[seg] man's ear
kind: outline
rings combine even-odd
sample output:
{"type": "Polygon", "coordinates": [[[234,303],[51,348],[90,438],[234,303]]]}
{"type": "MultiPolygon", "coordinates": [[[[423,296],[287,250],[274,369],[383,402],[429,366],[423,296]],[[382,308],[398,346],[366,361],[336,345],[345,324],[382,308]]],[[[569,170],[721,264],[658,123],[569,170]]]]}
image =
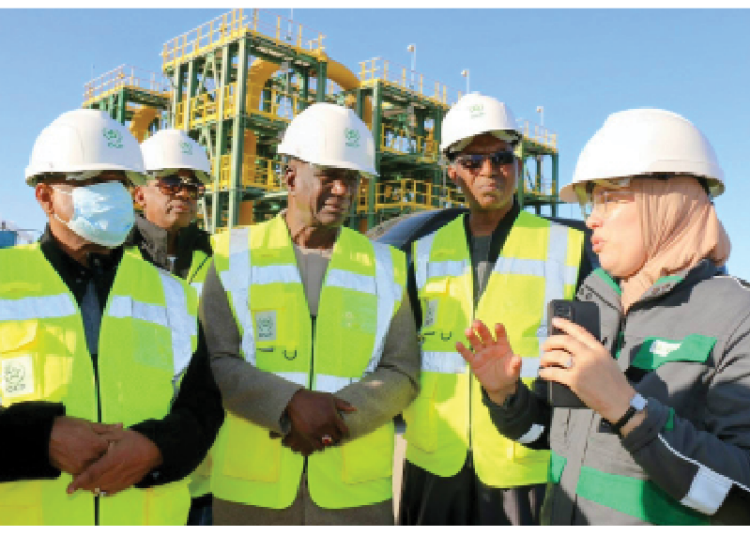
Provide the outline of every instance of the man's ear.
{"type": "Polygon", "coordinates": [[[51,215],[54,211],[53,190],[48,184],[38,183],[35,187],[35,196],[40,206],[47,215],[51,215]]]}
{"type": "Polygon", "coordinates": [[[132,196],[135,204],[142,209],[145,208],[145,195],[142,186],[135,186],[132,191],[132,196]]]}
{"type": "Polygon", "coordinates": [[[287,165],[284,171],[283,180],[288,194],[293,194],[296,184],[296,168],[291,165],[287,165]]]}
{"type": "Polygon", "coordinates": [[[457,180],[457,173],[454,166],[452,164],[447,167],[447,174],[450,179],[454,184],[459,185],[459,184],[457,180]]]}

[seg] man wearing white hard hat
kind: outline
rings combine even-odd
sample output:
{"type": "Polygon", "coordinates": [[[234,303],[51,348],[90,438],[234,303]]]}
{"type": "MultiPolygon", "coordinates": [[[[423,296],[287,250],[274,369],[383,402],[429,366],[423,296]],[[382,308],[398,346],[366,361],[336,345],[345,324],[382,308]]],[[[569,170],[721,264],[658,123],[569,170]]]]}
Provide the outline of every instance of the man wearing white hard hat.
{"type": "Polygon", "coordinates": [[[186,280],[200,292],[212,251],[208,233],[199,229],[195,221],[197,214],[197,203],[210,179],[211,165],[205,150],[182,130],[164,128],[140,144],[147,176],[147,184],[134,188],[133,197],[142,210],[142,215],[136,215],[134,228],[126,243],[137,245],[146,260],[186,280]]]}
{"type": "Polygon", "coordinates": [[[492,326],[501,321],[522,358],[522,380],[529,384],[537,375],[541,345],[546,337],[546,307],[549,300],[573,297],[576,286],[583,245],[583,233],[521,211],[514,195],[522,166],[513,151],[521,136],[510,108],[496,99],[475,93],[464,96],[447,113],[442,124],[441,150],[450,163],[447,172],[451,180],[463,190],[470,211],[413,244],[413,270],[410,274],[410,294],[419,312],[422,364],[420,397],[405,411],[407,449],[399,520],[400,524],[537,525],[546,480],[550,452],[529,450],[543,435],[539,428],[514,441],[500,435],[491,424],[480,386],[457,350],[457,344],[466,343],[466,330],[480,319],[492,326]]]}
{"type": "Polygon", "coordinates": [[[580,203],[601,266],[583,282],[576,299],[599,310],[598,339],[583,327],[561,317],[552,320],[559,332],[544,343],[539,378],[566,386],[581,399],[577,410],[553,405],[555,400],[518,382],[516,347],[502,332],[494,339],[483,324],[468,338],[475,350],[460,349],[486,390],[485,400],[493,423],[507,436],[516,438],[536,427],[548,430],[538,448],[551,448],[550,480],[542,512],[543,525],[749,525],[750,516],[750,284],[719,272],[730,256],[731,244],[710,197],[724,192],[724,176],[713,149],[700,130],[680,115],[658,109],[635,109],[612,114],[581,151],[572,182],[561,191],[563,200],[580,203]]]}
{"type": "MultiPolygon", "coordinates": [[[[198,227],[195,221],[197,213],[197,204],[210,180],[211,165],[204,149],[183,131],[178,129],[162,129],[140,144],[147,177],[147,184],[135,187],[132,196],[143,212],[135,216],[135,224],[124,246],[137,246],[144,259],[165,270],[187,281],[200,294],[212,253],[210,235],[198,227]]],[[[211,496],[209,492],[210,460],[206,459],[191,477],[190,491],[193,498],[188,525],[211,525],[211,496]]]]}
{"type": "Polygon", "coordinates": [[[26,173],[26,183],[34,188],[37,201],[48,216],[48,225],[39,243],[0,250],[0,435],[4,443],[0,460],[0,525],[114,525],[185,524],[190,501],[186,479],[204,457],[224,419],[219,392],[212,378],[205,345],[197,333],[197,294],[187,284],[143,261],[137,252],[121,247],[133,224],[132,200],[125,186],[144,183],[143,162],[137,141],[123,126],[98,110],[75,110],[58,116],[37,138],[26,173]]]}
{"type": "Polygon", "coordinates": [[[366,125],[349,109],[325,103],[311,105],[291,122],[277,151],[286,157],[284,179],[288,194],[288,209],[269,221],[247,228],[235,229],[216,238],[214,260],[206,279],[200,313],[212,323],[206,334],[214,371],[228,415],[213,450],[212,482],[214,524],[238,525],[393,525],[392,474],[395,440],[393,418],[418,394],[419,355],[413,317],[405,291],[406,271],[404,254],[345,227],[362,174],[375,179],[373,138],[366,125]]]}

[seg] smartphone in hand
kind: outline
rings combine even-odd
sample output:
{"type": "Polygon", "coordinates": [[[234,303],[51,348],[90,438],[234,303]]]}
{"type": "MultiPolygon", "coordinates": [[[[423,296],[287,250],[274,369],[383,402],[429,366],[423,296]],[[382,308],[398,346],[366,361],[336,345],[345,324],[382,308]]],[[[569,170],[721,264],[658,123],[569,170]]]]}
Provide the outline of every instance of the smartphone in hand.
{"type": "MultiPolygon", "coordinates": [[[[584,328],[598,340],[600,339],[600,319],[598,306],[592,302],[588,302],[561,300],[551,300],[548,305],[547,314],[548,336],[564,333],[552,325],[552,317],[559,317],[564,318],[584,328]]],[[[548,381],[548,397],[550,404],[554,407],[579,408],[587,407],[568,386],[552,381],[548,381]]]]}

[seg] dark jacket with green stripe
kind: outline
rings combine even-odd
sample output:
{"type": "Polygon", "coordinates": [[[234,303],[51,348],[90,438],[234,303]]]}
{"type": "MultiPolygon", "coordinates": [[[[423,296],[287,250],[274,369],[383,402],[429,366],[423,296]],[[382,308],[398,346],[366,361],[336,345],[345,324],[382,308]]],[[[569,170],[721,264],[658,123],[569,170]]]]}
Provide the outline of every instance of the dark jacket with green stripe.
{"type": "Polygon", "coordinates": [[[552,454],[547,492],[542,512],[543,524],[750,524],[750,288],[746,282],[729,276],[716,276],[716,266],[706,259],[689,272],[659,279],[623,317],[618,286],[601,268],[590,275],[580,288],[576,299],[597,303],[601,317],[601,338],[634,388],[648,400],[646,419],[623,440],[596,413],[588,409],[551,408],[547,402],[545,381],[537,380],[531,390],[521,385],[517,394],[502,408],[483,396],[496,427],[510,439],[534,438],[530,448],[551,448],[552,454]]]}

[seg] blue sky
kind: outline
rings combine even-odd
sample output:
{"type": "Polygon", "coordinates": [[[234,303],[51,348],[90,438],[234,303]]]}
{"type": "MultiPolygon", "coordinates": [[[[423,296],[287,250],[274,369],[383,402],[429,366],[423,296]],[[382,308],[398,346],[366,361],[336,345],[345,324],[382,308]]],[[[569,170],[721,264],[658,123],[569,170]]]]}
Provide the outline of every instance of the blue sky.
{"type": "MultiPolygon", "coordinates": [[[[633,107],[657,107],[677,112],[695,123],[712,142],[726,175],[727,193],[716,200],[717,210],[734,244],[728,270],[750,281],[750,209],[750,33],[750,10],[664,9],[636,10],[544,9],[538,10],[294,9],[294,20],[324,34],[327,54],[357,72],[361,61],[378,56],[408,66],[411,60],[405,47],[412,42],[417,46],[417,71],[460,90],[466,86],[460,71],[470,70],[471,90],[493,95],[509,104],[517,116],[538,121],[537,106],[544,106],[544,124],[558,133],[561,184],[569,182],[580,150],[610,113],[633,107]]],[[[45,217],[22,178],[34,140],[40,131],[60,113],[80,106],[84,83],[91,78],[92,64],[97,75],[124,63],[159,72],[161,44],[227,11],[199,9],[175,10],[5,10],[0,11],[0,50],[4,51],[0,97],[2,182],[5,186],[0,203],[0,218],[13,220],[22,228],[42,229],[45,217]]],[[[563,207],[560,216],[577,217],[578,209],[563,207]]]]}

